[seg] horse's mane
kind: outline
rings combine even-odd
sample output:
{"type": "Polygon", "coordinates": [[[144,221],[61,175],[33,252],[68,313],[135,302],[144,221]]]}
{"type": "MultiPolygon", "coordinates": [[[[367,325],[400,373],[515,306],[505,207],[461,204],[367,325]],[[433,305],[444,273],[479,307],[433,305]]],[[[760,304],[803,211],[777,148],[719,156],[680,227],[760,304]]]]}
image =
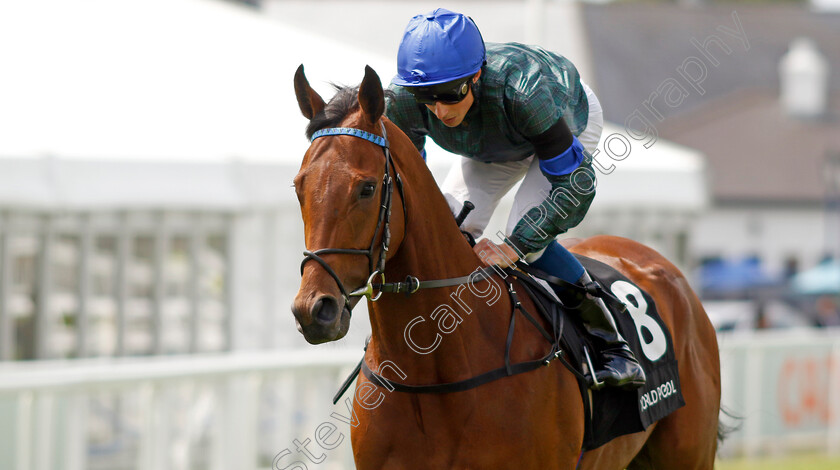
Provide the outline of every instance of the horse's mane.
{"type": "MultiPolygon", "coordinates": [[[[313,134],[322,129],[338,126],[343,119],[351,112],[359,107],[358,94],[359,90],[359,86],[344,86],[330,83],[336,90],[335,94],[329,101],[322,112],[317,114],[309,123],[306,129],[306,136],[310,141],[313,134]]],[[[392,98],[394,94],[388,90],[384,90],[386,99],[392,98]]]]}

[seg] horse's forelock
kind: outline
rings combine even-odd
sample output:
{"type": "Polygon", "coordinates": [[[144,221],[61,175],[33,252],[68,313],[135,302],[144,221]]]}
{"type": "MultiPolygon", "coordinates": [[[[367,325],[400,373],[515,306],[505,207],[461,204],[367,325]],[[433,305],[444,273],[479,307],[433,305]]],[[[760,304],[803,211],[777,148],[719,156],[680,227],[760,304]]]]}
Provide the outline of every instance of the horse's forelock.
{"type": "Polygon", "coordinates": [[[359,106],[358,99],[358,86],[354,87],[343,86],[331,84],[337,90],[335,95],[330,100],[325,107],[323,111],[314,117],[307,126],[306,133],[307,138],[311,140],[312,134],[322,129],[332,127],[336,127],[351,111],[359,106]]]}
{"type": "MultiPolygon", "coordinates": [[[[322,112],[315,116],[309,123],[306,129],[306,137],[311,140],[313,134],[318,131],[326,128],[337,127],[344,119],[351,112],[359,107],[358,95],[359,91],[359,86],[344,86],[333,84],[331,85],[337,90],[335,95],[329,101],[322,112]]],[[[385,90],[385,96],[388,97],[394,96],[392,92],[385,90]]]]}

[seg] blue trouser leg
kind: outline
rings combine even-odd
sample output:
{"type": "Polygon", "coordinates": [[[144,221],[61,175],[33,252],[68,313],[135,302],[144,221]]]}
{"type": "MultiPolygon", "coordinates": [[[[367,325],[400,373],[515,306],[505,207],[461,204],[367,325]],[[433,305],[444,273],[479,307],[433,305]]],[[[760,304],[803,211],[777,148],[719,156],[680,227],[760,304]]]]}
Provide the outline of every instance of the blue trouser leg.
{"type": "Polygon", "coordinates": [[[528,264],[551,275],[570,283],[577,283],[583,275],[585,271],[581,263],[565,248],[556,241],[552,241],[546,248],[542,255],[536,260],[528,264]]]}
{"type": "MultiPolygon", "coordinates": [[[[594,388],[599,388],[605,384],[622,388],[635,389],[646,382],[645,374],[623,337],[619,333],[614,320],[602,299],[584,296],[575,289],[565,289],[558,286],[552,286],[564,304],[577,311],[587,332],[599,342],[601,368],[595,371],[593,377],[594,388]]],[[[581,263],[567,250],[554,240],[546,248],[541,257],[529,264],[538,269],[572,284],[576,284],[592,282],[581,263]]]]}

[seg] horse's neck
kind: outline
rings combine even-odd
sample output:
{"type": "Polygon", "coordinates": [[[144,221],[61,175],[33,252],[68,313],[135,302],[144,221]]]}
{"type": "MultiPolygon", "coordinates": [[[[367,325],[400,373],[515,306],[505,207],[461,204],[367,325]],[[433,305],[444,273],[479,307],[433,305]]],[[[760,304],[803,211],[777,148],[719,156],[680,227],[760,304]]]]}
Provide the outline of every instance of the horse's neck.
{"type": "MultiPolygon", "coordinates": [[[[508,299],[490,303],[489,298],[499,299],[503,292],[496,281],[495,295],[476,295],[476,290],[464,285],[459,287],[423,289],[407,297],[401,294],[386,294],[377,302],[372,304],[371,313],[374,353],[378,361],[387,360],[395,362],[409,375],[418,376],[407,381],[416,383],[435,380],[451,380],[469,370],[471,357],[467,353],[486,343],[495,343],[504,338],[509,318],[508,299]],[[433,344],[439,335],[439,344],[431,353],[424,349],[433,344]],[[455,320],[462,320],[455,328],[451,328],[455,320]]],[[[410,275],[422,280],[444,279],[466,276],[481,266],[479,260],[454,223],[450,209],[431,174],[420,159],[404,159],[398,164],[406,189],[406,206],[408,221],[405,235],[396,253],[386,266],[388,282],[401,281],[410,275]]],[[[486,283],[479,288],[486,291],[486,283]]],[[[395,205],[394,210],[402,209],[395,205]]]]}

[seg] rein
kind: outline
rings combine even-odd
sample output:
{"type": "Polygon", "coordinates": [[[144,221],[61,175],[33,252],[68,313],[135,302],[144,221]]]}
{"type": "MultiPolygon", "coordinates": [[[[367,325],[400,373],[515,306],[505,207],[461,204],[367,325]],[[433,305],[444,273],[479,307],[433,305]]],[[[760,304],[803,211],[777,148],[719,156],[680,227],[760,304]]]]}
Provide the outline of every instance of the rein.
{"type": "MultiPolygon", "coordinates": [[[[564,327],[564,315],[557,315],[552,323],[552,333],[547,332],[534,317],[522,305],[512,283],[507,281],[507,290],[513,306],[505,348],[504,366],[492,370],[460,381],[437,384],[418,385],[402,384],[385,378],[371,370],[367,365],[363,358],[361,362],[361,371],[373,384],[387,389],[406,393],[437,394],[465,391],[502,378],[532,371],[541,367],[549,365],[552,360],[560,358],[564,353],[560,346],[560,341],[564,327]],[[517,310],[527,318],[550,344],[550,349],[546,355],[534,360],[511,364],[510,354],[517,310]]],[[[508,274],[516,275],[509,269],[508,274]]]]}
{"type": "Polygon", "coordinates": [[[554,302],[551,294],[528,273],[508,268],[504,273],[519,280],[521,288],[531,297],[540,314],[550,324],[550,330],[546,330],[531,313],[522,306],[512,282],[506,281],[508,293],[512,303],[512,309],[505,349],[503,366],[460,381],[435,384],[403,384],[384,377],[370,369],[365,360],[364,356],[340,387],[333,399],[335,405],[361,372],[373,385],[393,391],[416,394],[442,394],[466,391],[503,378],[529,372],[548,365],[555,359],[559,361],[580,380],[587,381],[586,376],[568,361],[561,345],[565,324],[565,316],[560,310],[560,305],[554,302]],[[523,315],[540,333],[550,346],[548,353],[539,359],[510,364],[510,352],[513,340],[517,311],[523,315]]]}

